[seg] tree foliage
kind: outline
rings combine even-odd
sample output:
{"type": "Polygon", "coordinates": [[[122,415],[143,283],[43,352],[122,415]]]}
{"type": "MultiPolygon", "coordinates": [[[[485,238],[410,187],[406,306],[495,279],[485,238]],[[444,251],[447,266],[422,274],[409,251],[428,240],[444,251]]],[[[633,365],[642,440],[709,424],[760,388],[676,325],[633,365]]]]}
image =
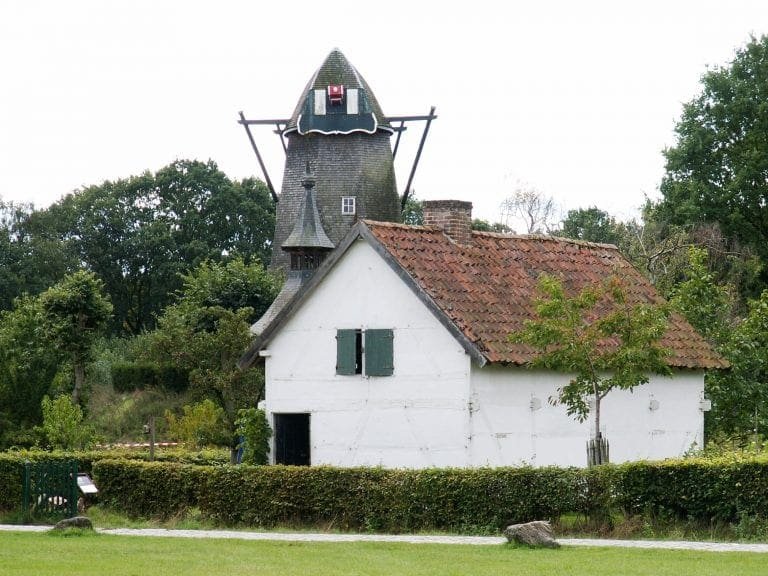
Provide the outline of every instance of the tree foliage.
{"type": "Polygon", "coordinates": [[[60,365],[64,359],[59,349],[48,344],[43,335],[43,312],[38,298],[27,296],[15,300],[14,309],[0,312],[0,446],[19,445],[30,445],[35,442],[30,430],[41,422],[41,400],[48,392],[60,365]]]}
{"type": "Polygon", "coordinates": [[[620,238],[619,223],[608,213],[594,206],[586,209],[582,208],[568,211],[566,218],[562,221],[560,229],[552,232],[553,235],[592,242],[611,244],[618,244],[620,238]]]}
{"type": "Polygon", "coordinates": [[[167,422],[170,436],[179,441],[194,448],[199,449],[211,446],[227,446],[231,442],[224,416],[224,410],[208,398],[198,403],[184,406],[182,415],[178,417],[170,411],[165,411],[165,418],[167,422]]]}
{"type": "Polygon", "coordinates": [[[263,398],[264,378],[262,368],[257,368],[241,371],[236,368],[237,362],[251,341],[250,324],[265,311],[279,291],[280,283],[271,273],[265,271],[258,262],[246,265],[240,258],[226,264],[205,262],[183,278],[183,288],[177,295],[177,301],[166,308],[155,330],[137,339],[135,345],[139,359],[162,365],[170,364],[188,372],[193,392],[202,398],[210,398],[223,408],[226,420],[233,435],[238,410],[254,406],[263,398]]]}
{"type": "Polygon", "coordinates": [[[600,416],[601,400],[613,389],[630,390],[649,381],[649,375],[653,373],[668,375],[670,370],[665,361],[666,350],[658,344],[667,327],[667,309],[647,304],[634,304],[628,301],[626,291],[619,278],[613,277],[601,285],[585,286],[576,296],[568,296],[561,279],[543,274],[538,285],[539,296],[535,300],[536,318],[526,322],[523,330],[511,336],[513,341],[525,343],[535,348],[539,353],[530,365],[573,375],[568,384],[558,389],[557,395],[549,399],[551,403],[565,405],[567,413],[580,421],[585,421],[590,413],[590,399],[594,400],[594,416],[595,436],[600,437],[600,416]]]}
{"type": "Polygon", "coordinates": [[[55,449],[68,450],[83,450],[89,448],[94,442],[94,429],[84,422],[82,409],[65,394],[52,399],[45,395],[41,403],[43,420],[41,429],[48,447],[55,449]]]}
{"type": "Polygon", "coordinates": [[[709,374],[707,380],[707,394],[713,402],[708,431],[721,434],[743,436],[753,433],[768,434],[768,290],[763,292],[760,298],[750,303],[748,315],[731,333],[727,341],[720,349],[732,365],[730,370],[709,374]]]}
{"type": "Polygon", "coordinates": [[[472,230],[489,232],[500,233],[513,233],[514,231],[506,225],[500,222],[491,223],[483,219],[476,218],[472,220],[471,225],[472,230]]]}
{"type": "Polygon", "coordinates": [[[738,51],[729,66],[716,67],[702,75],[702,92],[685,105],[682,116],[676,125],[677,140],[675,145],[665,151],[666,173],[660,188],[664,199],[660,207],[664,217],[673,223],[688,226],[702,222],[716,222],[726,236],[754,249],[764,261],[768,258],[768,122],[768,37],[764,36],[758,39],[754,38],[738,51]]]}
{"type": "Polygon", "coordinates": [[[239,254],[247,263],[253,260],[268,261],[274,227],[274,207],[266,187],[254,178],[234,183],[211,162],[179,160],[153,174],[149,173],[85,188],[66,197],[46,211],[42,218],[55,226],[60,241],[70,247],[80,260],[104,282],[115,309],[115,329],[132,334],[154,326],[155,319],[169,302],[172,294],[181,286],[180,276],[207,260],[222,261],[239,254]]]}
{"type": "Polygon", "coordinates": [[[243,450],[242,463],[261,465],[268,463],[268,455],[270,451],[269,440],[273,434],[269,425],[266,414],[263,410],[251,407],[247,409],[241,409],[238,413],[238,418],[236,422],[237,430],[236,434],[241,439],[238,447],[243,450]]]}
{"type": "Polygon", "coordinates": [[[68,276],[40,296],[44,333],[52,345],[71,356],[74,375],[74,382],[72,392],[72,401],[77,405],[85,377],[85,365],[91,358],[92,346],[102,334],[112,314],[112,305],[103,294],[103,284],[93,273],[79,271],[68,276]]]}
{"type": "Polygon", "coordinates": [[[671,306],[683,315],[693,327],[713,345],[718,346],[722,344],[728,336],[729,326],[733,304],[731,292],[728,288],[717,284],[713,273],[707,267],[707,252],[701,248],[689,248],[689,265],[685,279],[674,287],[670,301],[671,306]]]}

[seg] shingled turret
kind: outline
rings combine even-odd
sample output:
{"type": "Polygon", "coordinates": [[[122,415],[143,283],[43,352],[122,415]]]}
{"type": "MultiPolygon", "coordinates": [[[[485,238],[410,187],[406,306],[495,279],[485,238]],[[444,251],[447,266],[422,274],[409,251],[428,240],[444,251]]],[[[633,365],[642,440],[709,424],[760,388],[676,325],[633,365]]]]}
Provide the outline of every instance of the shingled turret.
{"type": "Polygon", "coordinates": [[[364,218],[382,221],[398,221],[400,212],[400,203],[396,186],[390,137],[393,131],[368,84],[338,49],[334,49],[311,78],[284,132],[288,141],[282,189],[277,206],[276,224],[271,267],[288,271],[290,254],[281,249],[295,227],[305,195],[302,183],[307,162],[312,166],[315,178],[314,197],[322,225],[334,247],[358,219],[364,218]]]}

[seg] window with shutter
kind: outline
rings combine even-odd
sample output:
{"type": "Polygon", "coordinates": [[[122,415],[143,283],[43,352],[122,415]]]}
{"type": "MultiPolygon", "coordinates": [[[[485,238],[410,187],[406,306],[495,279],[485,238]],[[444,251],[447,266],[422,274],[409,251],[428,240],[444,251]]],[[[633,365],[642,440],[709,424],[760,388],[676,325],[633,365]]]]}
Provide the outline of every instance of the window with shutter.
{"type": "Polygon", "coordinates": [[[337,354],[336,373],[340,375],[349,375],[360,374],[362,371],[362,334],[360,330],[350,329],[339,329],[336,336],[337,342],[337,354]]]}
{"type": "Polygon", "coordinates": [[[369,376],[389,376],[393,374],[393,330],[389,329],[370,329],[365,331],[365,374],[369,376]]]}

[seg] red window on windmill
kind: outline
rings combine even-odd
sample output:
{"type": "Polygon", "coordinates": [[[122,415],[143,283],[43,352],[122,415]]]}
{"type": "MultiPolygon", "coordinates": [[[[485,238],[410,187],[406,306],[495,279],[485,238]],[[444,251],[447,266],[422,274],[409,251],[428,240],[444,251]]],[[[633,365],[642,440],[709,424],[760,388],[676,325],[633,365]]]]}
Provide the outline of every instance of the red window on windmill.
{"type": "Polygon", "coordinates": [[[328,85],[327,92],[330,104],[334,106],[339,106],[343,104],[344,98],[344,85],[328,85]]]}

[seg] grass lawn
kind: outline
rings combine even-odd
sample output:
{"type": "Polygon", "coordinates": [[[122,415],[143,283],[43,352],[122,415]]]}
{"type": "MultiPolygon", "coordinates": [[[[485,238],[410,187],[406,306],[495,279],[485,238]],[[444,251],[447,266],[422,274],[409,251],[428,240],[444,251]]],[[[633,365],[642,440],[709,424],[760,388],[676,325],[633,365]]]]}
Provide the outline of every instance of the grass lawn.
{"type": "Polygon", "coordinates": [[[132,576],[179,574],[184,576],[209,575],[353,575],[493,575],[512,574],[516,576],[541,575],[597,576],[602,575],[734,575],[745,576],[767,574],[768,556],[752,553],[725,553],[602,548],[562,548],[558,550],[533,550],[502,545],[488,546],[382,543],[300,543],[222,540],[196,540],[70,533],[66,534],[0,532],[0,574],[7,576],[89,575],[132,576]]]}

